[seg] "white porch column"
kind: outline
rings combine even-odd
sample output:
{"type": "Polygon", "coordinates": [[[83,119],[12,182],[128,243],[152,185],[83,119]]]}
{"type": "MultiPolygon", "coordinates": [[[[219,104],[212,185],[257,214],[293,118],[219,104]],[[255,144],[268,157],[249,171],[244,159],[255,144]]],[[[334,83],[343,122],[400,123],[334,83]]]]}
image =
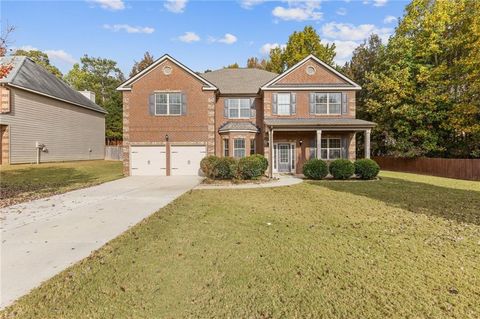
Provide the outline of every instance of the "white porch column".
{"type": "Polygon", "coordinates": [[[319,160],[321,157],[321,142],[322,130],[317,130],[316,133],[316,156],[319,160]]]}
{"type": "Polygon", "coordinates": [[[370,139],[371,131],[372,130],[368,129],[366,130],[365,131],[365,158],[370,158],[370,139]]]}
{"type": "Polygon", "coordinates": [[[274,159],[273,152],[273,129],[269,128],[268,132],[269,148],[269,171],[268,175],[271,179],[273,176],[273,163],[274,159]]]}

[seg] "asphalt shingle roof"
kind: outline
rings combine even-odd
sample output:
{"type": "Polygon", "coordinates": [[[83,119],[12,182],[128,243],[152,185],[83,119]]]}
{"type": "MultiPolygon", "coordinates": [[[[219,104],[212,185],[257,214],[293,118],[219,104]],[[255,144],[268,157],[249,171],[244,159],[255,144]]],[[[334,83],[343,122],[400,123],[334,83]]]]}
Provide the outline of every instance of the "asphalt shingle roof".
{"type": "Polygon", "coordinates": [[[272,118],[270,119],[265,119],[264,121],[266,125],[281,126],[293,126],[297,125],[312,126],[351,126],[368,127],[372,127],[376,125],[375,123],[363,120],[351,118],[272,118]]]}
{"type": "Polygon", "coordinates": [[[278,74],[259,69],[249,68],[238,68],[236,69],[222,69],[201,74],[203,78],[212,83],[218,88],[221,94],[256,94],[261,86],[275,78],[278,74]]]}
{"type": "Polygon", "coordinates": [[[257,132],[259,131],[257,127],[251,122],[226,122],[219,128],[219,132],[236,131],[252,131],[257,132]]]}
{"type": "Polygon", "coordinates": [[[0,83],[10,84],[10,85],[38,92],[62,100],[66,101],[81,107],[103,113],[107,113],[104,109],[80,93],[73,89],[66,83],[58,78],[30,59],[24,56],[11,56],[7,57],[0,57],[0,65],[6,65],[11,64],[13,68],[6,77],[0,79],[0,83]]]}

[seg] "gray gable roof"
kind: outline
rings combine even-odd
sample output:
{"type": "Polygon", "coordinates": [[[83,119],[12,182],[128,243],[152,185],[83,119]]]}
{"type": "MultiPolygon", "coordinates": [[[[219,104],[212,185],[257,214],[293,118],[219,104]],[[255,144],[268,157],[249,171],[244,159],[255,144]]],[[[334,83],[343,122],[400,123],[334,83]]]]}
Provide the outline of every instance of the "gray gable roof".
{"type": "Polygon", "coordinates": [[[11,86],[33,91],[36,93],[49,96],[56,99],[95,111],[103,113],[107,113],[104,109],[80,93],[71,88],[68,84],[61,80],[27,57],[21,56],[0,57],[0,65],[6,65],[11,64],[13,68],[6,77],[0,79],[0,83],[10,84],[11,86]]]}
{"type": "Polygon", "coordinates": [[[251,68],[238,68],[236,69],[222,69],[201,74],[201,76],[216,86],[219,90],[221,94],[256,94],[263,85],[277,76],[277,74],[263,70],[251,68]]]}

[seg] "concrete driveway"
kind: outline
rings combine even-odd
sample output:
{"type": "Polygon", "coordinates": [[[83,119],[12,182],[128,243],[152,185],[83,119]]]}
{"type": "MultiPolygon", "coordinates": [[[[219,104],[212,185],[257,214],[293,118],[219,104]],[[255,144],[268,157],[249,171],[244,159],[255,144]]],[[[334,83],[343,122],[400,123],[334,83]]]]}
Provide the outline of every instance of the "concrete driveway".
{"type": "Polygon", "coordinates": [[[1,260],[0,307],[3,308],[41,283],[83,258],[143,219],[169,203],[198,184],[201,179],[193,176],[157,177],[138,177],[126,178],[92,187],[13,206],[0,210],[1,222],[1,260]]]}

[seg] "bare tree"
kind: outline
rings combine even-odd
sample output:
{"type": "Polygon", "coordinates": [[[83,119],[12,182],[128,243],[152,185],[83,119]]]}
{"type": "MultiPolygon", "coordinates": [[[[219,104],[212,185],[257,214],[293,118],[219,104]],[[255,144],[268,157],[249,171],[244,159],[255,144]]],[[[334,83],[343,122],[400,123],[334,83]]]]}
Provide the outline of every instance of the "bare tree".
{"type": "Polygon", "coordinates": [[[11,34],[15,31],[15,26],[10,25],[7,23],[4,29],[3,27],[0,36],[0,57],[2,57],[6,55],[8,50],[8,48],[12,42],[9,38],[10,38],[11,34]]]}

